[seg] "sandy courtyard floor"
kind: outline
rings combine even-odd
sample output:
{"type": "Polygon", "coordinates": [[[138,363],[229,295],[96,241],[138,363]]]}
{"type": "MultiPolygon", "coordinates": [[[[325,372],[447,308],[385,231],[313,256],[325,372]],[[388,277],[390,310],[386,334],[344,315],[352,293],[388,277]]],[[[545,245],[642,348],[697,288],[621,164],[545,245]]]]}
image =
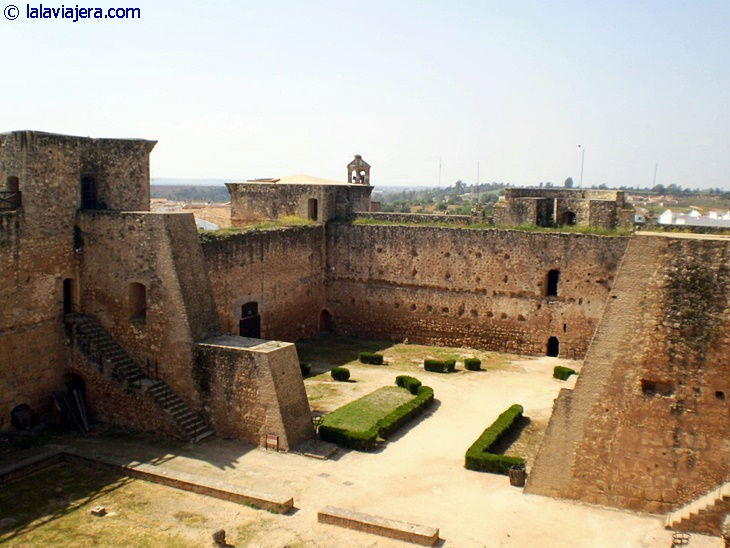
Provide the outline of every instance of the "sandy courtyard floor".
{"type": "MultiPolygon", "coordinates": [[[[513,358],[503,366],[483,372],[464,372],[448,375],[419,371],[416,376],[434,389],[437,400],[431,411],[398,433],[379,452],[369,453],[341,450],[330,460],[319,460],[292,453],[273,453],[239,442],[216,440],[194,446],[154,443],[143,438],[104,439],[91,437],[72,441],[76,447],[157,464],[161,467],[207,475],[257,490],[294,495],[296,511],[284,517],[244,507],[234,518],[250,520],[246,538],[238,545],[275,547],[292,546],[404,546],[401,542],[317,523],[317,511],[328,504],[381,516],[440,528],[443,545],[456,547],[501,546],[524,547],[671,547],[671,532],[663,530],[661,516],[642,515],[521,493],[523,489],[511,487],[506,477],[463,469],[464,452],[476,438],[509,404],[520,403],[533,421],[546,423],[559,389],[573,386],[575,377],[566,382],[552,379],[552,368],[561,363],[578,369],[581,363],[551,358],[513,358]]],[[[348,400],[392,382],[402,371],[386,366],[351,366],[354,383],[347,384],[348,395],[337,400],[348,400]]],[[[689,547],[720,547],[720,539],[693,535],[689,547]]],[[[326,382],[321,375],[307,380],[308,390],[313,384],[326,382]]],[[[228,527],[217,514],[216,527],[228,527]]],[[[201,531],[201,539],[210,539],[210,531],[201,531]]],[[[229,542],[236,544],[234,523],[229,542]]],[[[184,511],[184,497],[179,501],[184,511]]]]}

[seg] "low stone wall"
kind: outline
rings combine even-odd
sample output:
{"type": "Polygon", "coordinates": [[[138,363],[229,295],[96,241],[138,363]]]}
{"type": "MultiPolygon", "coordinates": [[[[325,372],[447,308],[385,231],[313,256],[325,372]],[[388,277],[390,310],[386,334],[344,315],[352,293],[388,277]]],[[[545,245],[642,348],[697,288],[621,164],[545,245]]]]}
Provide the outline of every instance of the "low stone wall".
{"type": "Polygon", "coordinates": [[[318,512],[318,522],[324,523],[343,527],[426,546],[432,546],[439,541],[439,529],[390,519],[345,509],[327,506],[318,512]]]}

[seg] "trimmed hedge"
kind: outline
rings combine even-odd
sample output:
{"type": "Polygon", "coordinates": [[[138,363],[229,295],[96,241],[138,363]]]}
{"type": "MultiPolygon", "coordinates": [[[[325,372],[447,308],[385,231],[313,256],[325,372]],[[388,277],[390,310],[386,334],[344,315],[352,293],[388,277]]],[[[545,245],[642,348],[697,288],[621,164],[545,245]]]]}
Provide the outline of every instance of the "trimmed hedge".
{"type": "Polygon", "coordinates": [[[498,417],[496,421],[486,429],[467,451],[465,457],[465,468],[472,470],[508,475],[509,470],[512,466],[525,464],[525,459],[518,457],[506,456],[490,452],[491,448],[497,443],[504,434],[510,431],[516,422],[522,417],[523,406],[515,404],[510,407],[498,417]]]}
{"type": "Polygon", "coordinates": [[[413,377],[402,375],[396,377],[396,385],[405,388],[409,390],[412,394],[417,395],[418,391],[422,384],[421,381],[413,377]]]}
{"type": "Polygon", "coordinates": [[[359,352],[359,361],[364,364],[382,365],[384,362],[382,354],[367,352],[359,352]]]}
{"type": "Polygon", "coordinates": [[[473,371],[477,371],[481,370],[481,360],[480,360],[476,358],[466,358],[464,361],[465,369],[473,371]]]}
{"type": "Polygon", "coordinates": [[[378,438],[385,438],[394,432],[409,420],[420,413],[433,402],[434,394],[432,387],[420,386],[417,390],[416,397],[398,407],[376,422],[373,427],[365,431],[358,432],[330,426],[323,424],[318,427],[319,439],[357,450],[369,451],[375,449],[378,444],[378,438]]]}
{"type": "Polygon", "coordinates": [[[446,360],[424,359],[424,368],[426,371],[444,373],[450,373],[455,371],[456,361],[452,359],[450,360],[446,360]]]}
{"type": "Polygon", "coordinates": [[[302,376],[305,377],[309,376],[311,372],[311,364],[307,362],[300,362],[300,368],[302,376]]]}
{"type": "Polygon", "coordinates": [[[577,373],[576,371],[570,368],[561,366],[555,366],[553,372],[553,377],[557,379],[563,380],[567,380],[572,375],[577,373]]]}
{"type": "Polygon", "coordinates": [[[350,373],[349,369],[342,367],[336,367],[331,370],[331,375],[334,380],[339,381],[347,381],[350,377],[350,373]]]}

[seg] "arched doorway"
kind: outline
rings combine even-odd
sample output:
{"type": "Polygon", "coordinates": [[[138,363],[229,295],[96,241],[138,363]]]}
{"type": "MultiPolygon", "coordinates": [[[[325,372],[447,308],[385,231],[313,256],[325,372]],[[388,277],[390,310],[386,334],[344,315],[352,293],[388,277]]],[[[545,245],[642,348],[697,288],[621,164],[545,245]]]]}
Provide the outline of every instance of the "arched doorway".
{"type": "Polygon", "coordinates": [[[239,335],[244,337],[257,338],[261,338],[261,318],[258,312],[258,302],[248,302],[241,306],[241,318],[239,321],[239,335]]]}
{"type": "Polygon", "coordinates": [[[74,373],[68,373],[64,375],[64,392],[60,393],[54,393],[54,398],[56,405],[60,412],[61,423],[65,426],[85,433],[89,431],[89,421],[87,410],[85,392],[85,383],[82,377],[74,373]]]}
{"type": "Polygon", "coordinates": [[[327,309],[323,309],[320,314],[319,327],[319,331],[322,333],[329,333],[334,332],[334,322],[332,316],[327,309]]]}
{"type": "Polygon", "coordinates": [[[547,342],[546,355],[550,357],[559,357],[559,341],[557,337],[551,336],[547,342]]]}

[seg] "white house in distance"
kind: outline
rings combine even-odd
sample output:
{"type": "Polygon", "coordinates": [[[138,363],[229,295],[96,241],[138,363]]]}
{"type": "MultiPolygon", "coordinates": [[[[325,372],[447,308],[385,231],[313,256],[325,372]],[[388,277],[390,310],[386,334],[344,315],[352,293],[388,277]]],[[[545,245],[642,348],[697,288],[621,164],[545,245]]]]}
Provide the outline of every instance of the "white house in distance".
{"type": "Polygon", "coordinates": [[[693,226],[716,227],[725,227],[730,228],[730,211],[723,212],[711,211],[706,215],[704,215],[694,208],[687,213],[677,212],[667,209],[657,218],[657,223],[663,225],[678,225],[693,226]]]}

